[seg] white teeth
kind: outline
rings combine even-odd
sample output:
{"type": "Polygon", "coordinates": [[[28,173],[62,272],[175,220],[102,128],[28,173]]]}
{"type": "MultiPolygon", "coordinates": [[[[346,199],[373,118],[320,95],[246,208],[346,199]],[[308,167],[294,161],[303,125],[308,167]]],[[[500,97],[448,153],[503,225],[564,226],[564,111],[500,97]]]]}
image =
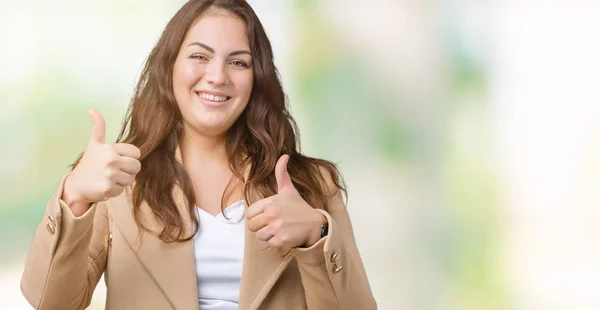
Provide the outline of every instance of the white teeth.
{"type": "Polygon", "coordinates": [[[221,96],[217,96],[205,93],[200,93],[200,97],[211,101],[215,101],[220,102],[225,101],[229,98],[227,97],[221,96]]]}

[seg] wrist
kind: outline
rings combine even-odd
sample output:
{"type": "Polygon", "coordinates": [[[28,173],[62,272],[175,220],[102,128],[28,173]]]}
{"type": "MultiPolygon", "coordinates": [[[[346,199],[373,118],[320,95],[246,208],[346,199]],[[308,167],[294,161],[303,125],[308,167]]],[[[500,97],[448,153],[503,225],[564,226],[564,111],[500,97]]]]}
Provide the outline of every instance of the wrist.
{"type": "Polygon", "coordinates": [[[66,178],[64,184],[63,190],[61,198],[68,206],[81,205],[88,205],[90,204],[82,195],[77,192],[73,183],[73,180],[70,174],[66,178]]]}
{"type": "Polygon", "coordinates": [[[317,220],[315,220],[315,224],[311,229],[310,234],[307,241],[304,246],[305,247],[310,247],[320,240],[321,238],[325,236],[323,233],[325,228],[326,231],[327,229],[328,221],[326,217],[320,212],[316,210],[314,210],[317,215],[317,220]]]}

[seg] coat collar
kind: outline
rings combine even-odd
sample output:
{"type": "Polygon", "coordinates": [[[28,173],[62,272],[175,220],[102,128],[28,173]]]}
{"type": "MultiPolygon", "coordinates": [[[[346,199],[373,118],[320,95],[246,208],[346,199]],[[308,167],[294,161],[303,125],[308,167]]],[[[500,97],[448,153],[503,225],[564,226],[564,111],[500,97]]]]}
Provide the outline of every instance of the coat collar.
{"type": "MultiPolygon", "coordinates": [[[[164,243],[155,235],[139,229],[133,217],[132,190],[129,186],[124,194],[114,199],[116,205],[111,211],[116,228],[130,246],[137,258],[175,309],[198,309],[198,300],[193,239],[183,243],[164,243]]],[[[287,250],[268,247],[266,242],[260,240],[246,226],[245,235],[245,244],[240,289],[239,308],[253,310],[258,308],[267,296],[289,263],[292,259],[292,254],[287,250]]],[[[185,196],[178,186],[174,186],[173,196],[184,223],[189,223],[184,228],[187,236],[192,232],[192,219],[185,203],[185,196]]],[[[161,226],[155,219],[148,205],[144,201],[140,208],[145,225],[153,231],[160,231],[161,226]]],[[[176,150],[176,159],[181,163],[181,153],[179,147],[176,150]]]]}

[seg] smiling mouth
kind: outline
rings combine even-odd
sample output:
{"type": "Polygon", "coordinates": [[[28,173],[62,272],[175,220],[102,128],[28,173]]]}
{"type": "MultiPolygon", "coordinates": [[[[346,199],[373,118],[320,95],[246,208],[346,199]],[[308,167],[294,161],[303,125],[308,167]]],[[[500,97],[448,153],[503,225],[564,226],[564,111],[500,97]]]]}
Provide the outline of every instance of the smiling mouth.
{"type": "Polygon", "coordinates": [[[232,98],[228,96],[219,96],[201,92],[196,93],[203,99],[208,100],[214,102],[224,102],[232,98]]]}

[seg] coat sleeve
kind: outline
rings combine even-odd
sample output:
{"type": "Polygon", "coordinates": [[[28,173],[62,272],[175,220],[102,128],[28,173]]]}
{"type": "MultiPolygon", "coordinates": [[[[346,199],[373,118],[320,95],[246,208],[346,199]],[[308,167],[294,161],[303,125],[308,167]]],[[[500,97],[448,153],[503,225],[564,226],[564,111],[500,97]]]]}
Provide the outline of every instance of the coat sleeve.
{"type": "Polygon", "coordinates": [[[85,213],[79,217],[75,217],[68,206],[61,198],[66,174],[45,207],[43,219],[36,229],[32,243],[25,259],[25,266],[21,281],[21,289],[24,296],[35,309],[83,309],[89,306],[93,292],[101,276],[105,269],[108,249],[109,226],[107,212],[105,203],[96,203],[85,213]]]}
{"type": "Polygon", "coordinates": [[[308,309],[370,310],[377,308],[360,255],[357,248],[350,219],[340,191],[329,198],[327,210],[318,210],[327,218],[329,226],[328,235],[320,240],[309,248],[293,248],[292,252],[297,260],[305,294],[308,309]]]}

